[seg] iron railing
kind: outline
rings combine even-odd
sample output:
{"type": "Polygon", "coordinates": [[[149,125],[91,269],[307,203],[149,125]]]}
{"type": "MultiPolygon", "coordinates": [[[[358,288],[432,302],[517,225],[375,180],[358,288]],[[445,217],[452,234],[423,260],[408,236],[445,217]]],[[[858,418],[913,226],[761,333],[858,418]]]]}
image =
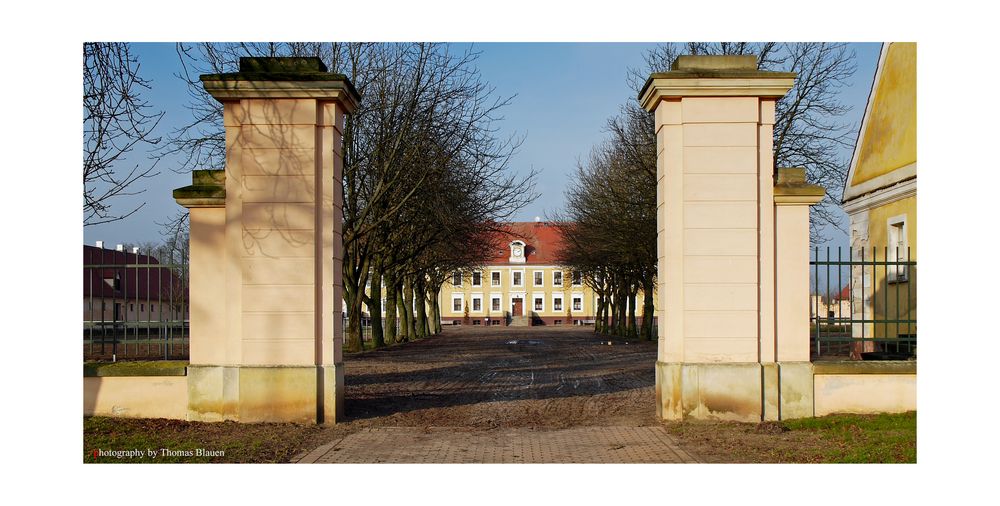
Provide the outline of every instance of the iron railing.
{"type": "Polygon", "coordinates": [[[916,356],[916,292],[917,262],[911,258],[909,247],[838,248],[834,251],[827,247],[824,252],[819,248],[814,248],[810,262],[811,270],[812,296],[810,301],[811,349],[813,359],[843,358],[872,360],[885,359],[908,359],[916,356]]]}
{"type": "Polygon", "coordinates": [[[189,268],[186,256],[177,250],[166,249],[150,252],[121,248],[114,250],[98,247],[84,246],[83,354],[85,360],[106,361],[122,360],[185,359],[189,358],[189,268]]]}
{"type": "MultiPolygon", "coordinates": [[[[373,341],[372,331],[371,318],[366,316],[361,318],[361,323],[360,327],[363,341],[367,343],[373,341]]],[[[349,321],[349,317],[343,316],[342,339],[345,344],[348,336],[347,332],[349,321]]],[[[387,318],[381,317],[383,332],[386,327],[387,318]]],[[[396,328],[399,329],[401,324],[401,317],[396,317],[396,328]]]]}

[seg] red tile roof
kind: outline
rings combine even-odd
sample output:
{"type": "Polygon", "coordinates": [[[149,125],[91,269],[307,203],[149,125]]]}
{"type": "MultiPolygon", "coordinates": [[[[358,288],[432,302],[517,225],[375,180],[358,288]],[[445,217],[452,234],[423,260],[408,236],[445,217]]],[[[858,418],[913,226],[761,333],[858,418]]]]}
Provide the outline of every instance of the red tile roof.
{"type": "Polygon", "coordinates": [[[836,297],[836,300],[849,300],[851,295],[850,292],[850,285],[845,285],[841,291],[836,297]]]}
{"type": "Polygon", "coordinates": [[[496,256],[488,261],[488,265],[499,265],[512,264],[509,260],[511,253],[509,245],[516,240],[522,240],[525,244],[526,265],[557,265],[556,257],[561,247],[562,237],[559,227],[549,222],[514,222],[508,224],[511,234],[506,235],[500,239],[501,249],[497,252],[496,256]]]}
{"type": "Polygon", "coordinates": [[[168,267],[160,267],[159,261],[154,256],[111,250],[83,245],[83,295],[98,297],[156,301],[161,299],[166,300],[170,298],[176,299],[186,295],[186,289],[179,276],[168,267]],[[117,288],[114,284],[118,279],[117,288]]]}

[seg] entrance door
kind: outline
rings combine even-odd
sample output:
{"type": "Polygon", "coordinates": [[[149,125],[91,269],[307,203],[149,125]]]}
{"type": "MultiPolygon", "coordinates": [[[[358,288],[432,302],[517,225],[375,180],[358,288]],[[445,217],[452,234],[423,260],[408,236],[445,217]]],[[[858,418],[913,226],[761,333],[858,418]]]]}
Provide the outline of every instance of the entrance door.
{"type": "Polygon", "coordinates": [[[523,298],[513,298],[512,301],[512,316],[523,316],[523,298]]]}

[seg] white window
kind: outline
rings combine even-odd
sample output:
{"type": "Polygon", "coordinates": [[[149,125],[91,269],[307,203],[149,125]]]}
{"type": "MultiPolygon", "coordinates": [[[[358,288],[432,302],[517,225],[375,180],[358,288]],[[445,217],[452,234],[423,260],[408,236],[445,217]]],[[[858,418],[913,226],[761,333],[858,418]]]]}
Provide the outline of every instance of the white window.
{"type": "Polygon", "coordinates": [[[572,299],[572,303],[573,311],[583,311],[583,298],[582,294],[573,294],[572,299]]]}
{"type": "Polygon", "coordinates": [[[472,286],[473,286],[477,287],[482,286],[482,272],[480,271],[474,271],[472,274],[472,286]]]}
{"type": "Polygon", "coordinates": [[[497,312],[501,311],[501,294],[491,294],[491,311],[497,312]]]}
{"type": "Polygon", "coordinates": [[[491,286],[497,287],[501,286],[501,273],[498,271],[492,271],[491,274],[491,286]]]}
{"type": "Polygon", "coordinates": [[[562,278],[563,274],[561,270],[555,270],[557,271],[553,271],[553,286],[562,286],[563,282],[562,283],[562,278]]]}
{"type": "Polygon", "coordinates": [[[463,296],[459,294],[452,294],[452,313],[461,313],[463,304],[463,296]]]}
{"type": "Polygon", "coordinates": [[[562,311],[563,309],[563,299],[562,295],[554,295],[553,298],[553,311],[562,311]]]}
{"type": "Polygon", "coordinates": [[[581,286],[582,284],[582,273],[578,271],[573,271],[572,274],[572,284],[575,286],[581,286]]]}
{"type": "MultiPolygon", "coordinates": [[[[890,218],[887,223],[888,255],[887,260],[891,262],[904,262],[908,261],[908,245],[907,238],[906,215],[890,218]]],[[[902,282],[907,281],[908,265],[894,264],[887,265],[888,282],[902,282]]]]}
{"type": "Polygon", "coordinates": [[[471,296],[472,300],[472,312],[482,313],[482,294],[474,294],[471,296]]]}
{"type": "Polygon", "coordinates": [[[544,296],[541,294],[533,294],[533,305],[534,311],[544,311],[544,296]]]}
{"type": "Polygon", "coordinates": [[[533,286],[543,286],[544,271],[533,271],[533,286]]]}
{"type": "Polygon", "coordinates": [[[516,286],[518,287],[523,286],[523,271],[512,271],[512,286],[516,286]]]}
{"type": "Polygon", "coordinates": [[[455,271],[457,272],[453,273],[452,282],[453,286],[461,286],[462,284],[462,272],[460,271],[455,271]]]}

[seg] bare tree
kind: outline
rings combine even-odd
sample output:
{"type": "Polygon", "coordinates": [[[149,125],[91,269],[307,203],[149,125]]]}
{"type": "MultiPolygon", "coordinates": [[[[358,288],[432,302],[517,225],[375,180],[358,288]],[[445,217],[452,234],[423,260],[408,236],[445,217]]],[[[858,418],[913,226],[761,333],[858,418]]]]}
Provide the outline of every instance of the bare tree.
{"type": "Polygon", "coordinates": [[[177,45],[184,70],[180,77],[188,83],[192,120],[174,133],[162,152],[181,154],[181,170],[224,165],[225,145],[221,105],[204,90],[198,75],[236,71],[240,56],[317,56],[333,71],[347,75],[363,99],[346,121],[344,130],[343,199],[343,279],[349,350],[362,349],[361,326],[363,305],[368,307],[375,344],[425,335],[441,328],[433,322],[436,298],[445,271],[480,260],[474,256],[488,250],[489,238],[483,234],[537,196],[533,190],[534,172],[522,177],[509,174],[509,161],[519,140],[498,138],[494,124],[509,98],[494,96],[493,89],[480,78],[475,63],[479,53],[471,50],[453,53],[449,45],[422,43],[286,43],[177,45]],[[383,330],[380,318],[383,283],[386,294],[388,328],[383,330]],[[398,329],[393,315],[401,307],[402,322],[398,329]],[[442,254],[457,248],[465,254],[458,256],[442,254]]]}
{"type": "Polygon", "coordinates": [[[838,208],[847,173],[848,158],[845,149],[853,146],[857,127],[841,119],[851,108],[841,101],[839,94],[856,70],[855,53],[844,43],[829,43],[721,42],[715,43],[693,42],[682,44],[665,44],[648,51],[645,56],[646,69],[630,69],[626,80],[638,92],[650,73],[667,71],[678,55],[685,54],[752,54],[757,56],[759,70],[796,72],[797,76],[792,90],[777,103],[774,133],[774,160],[777,167],[805,167],[810,181],[826,188],[828,194],[820,204],[810,209],[810,239],[815,245],[826,241],[822,233],[824,226],[832,226],[846,233],[838,208]]]}
{"type": "Polygon", "coordinates": [[[141,96],[142,90],[150,88],[149,82],[139,75],[140,65],[127,43],[88,42],[83,44],[83,69],[84,143],[83,147],[84,227],[124,219],[139,210],[144,203],[124,213],[112,213],[111,203],[117,197],[144,192],[133,185],[141,179],[155,176],[155,162],[144,168],[137,164],[128,170],[121,169],[122,159],[137,146],[144,144],[153,145],[160,143],[160,138],[151,135],[164,113],[153,112],[151,107],[141,96]]]}
{"type": "Polygon", "coordinates": [[[566,192],[567,209],[557,220],[564,238],[559,256],[560,263],[582,273],[585,281],[598,295],[596,331],[625,337],[653,339],[653,300],[655,288],[657,256],[656,245],[656,187],[655,150],[651,115],[634,105],[624,107],[619,115],[608,120],[609,139],[593,149],[588,160],[578,164],[577,176],[566,192]],[[637,295],[640,289],[643,293],[643,324],[639,326],[636,319],[637,295]]]}

